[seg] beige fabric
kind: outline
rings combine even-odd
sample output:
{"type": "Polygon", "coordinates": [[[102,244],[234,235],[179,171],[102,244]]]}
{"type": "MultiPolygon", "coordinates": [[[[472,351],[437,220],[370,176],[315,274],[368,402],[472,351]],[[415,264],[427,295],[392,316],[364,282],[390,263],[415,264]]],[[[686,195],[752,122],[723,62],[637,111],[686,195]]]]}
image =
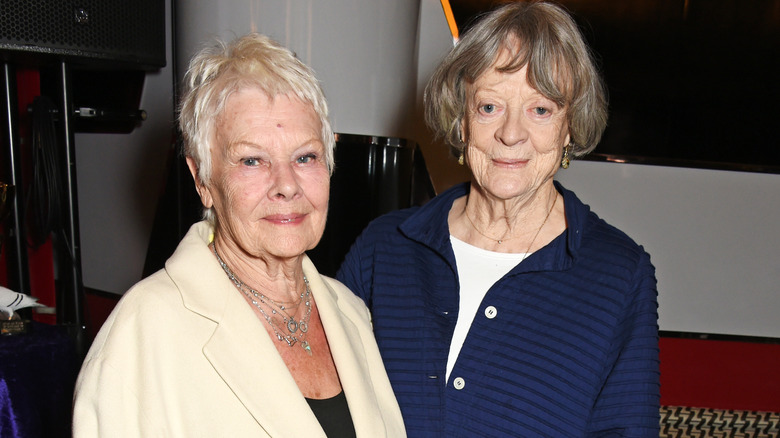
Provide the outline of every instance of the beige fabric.
{"type": "MultiPolygon", "coordinates": [[[[86,358],[76,385],[73,429],[75,437],[323,437],[324,433],[259,320],[224,273],[207,246],[212,229],[201,221],[192,227],[163,269],[139,283],[124,295],[101,329],[86,358]]],[[[304,270],[316,301],[353,419],[358,437],[404,437],[405,433],[400,412],[382,363],[371,329],[368,310],[348,289],[335,280],[319,275],[310,260],[305,258],[304,270]]]]}

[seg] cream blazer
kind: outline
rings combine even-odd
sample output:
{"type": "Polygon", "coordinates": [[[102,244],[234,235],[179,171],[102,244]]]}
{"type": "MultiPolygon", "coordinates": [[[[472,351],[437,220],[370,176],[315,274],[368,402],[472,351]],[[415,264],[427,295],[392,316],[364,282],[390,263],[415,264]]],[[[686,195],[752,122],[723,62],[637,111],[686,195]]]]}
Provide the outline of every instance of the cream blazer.
{"type": "MultiPolygon", "coordinates": [[[[124,295],[101,329],[89,351],[78,378],[74,398],[73,437],[326,437],[322,429],[277,351],[260,320],[225,274],[207,246],[212,230],[206,222],[200,222],[192,226],[162,270],[140,282],[124,295]]],[[[362,301],[336,280],[320,276],[309,259],[305,257],[303,267],[319,311],[358,437],[405,437],[403,421],[373,336],[369,313],[362,301]]]]}

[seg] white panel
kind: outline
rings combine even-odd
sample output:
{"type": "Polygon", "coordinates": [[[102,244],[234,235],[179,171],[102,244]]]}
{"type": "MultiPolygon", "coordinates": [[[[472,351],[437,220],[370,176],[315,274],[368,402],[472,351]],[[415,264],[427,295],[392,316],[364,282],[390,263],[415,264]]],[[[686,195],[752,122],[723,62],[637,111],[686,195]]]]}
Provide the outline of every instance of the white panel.
{"type": "MultiPolygon", "coordinates": [[[[141,278],[158,201],[164,187],[167,161],[173,142],[173,83],[170,32],[166,32],[167,67],[147,75],[139,108],[147,111],[148,117],[141,126],[128,134],[97,134],[77,133],[74,138],[75,152],[83,283],[85,287],[113,293],[123,293],[141,278]]],[[[170,18],[170,5],[166,1],[166,14],[170,18]]]]}
{"type": "Polygon", "coordinates": [[[419,26],[417,56],[418,61],[416,107],[414,119],[411,124],[413,132],[410,137],[419,144],[423,153],[427,167],[437,193],[445,190],[455,184],[468,179],[470,175],[466,167],[457,165],[456,161],[449,156],[449,149],[443,142],[434,140],[424,121],[423,95],[425,87],[435,69],[454,44],[453,37],[446,19],[440,0],[420,0],[420,22],[419,26]]]}
{"type": "Polygon", "coordinates": [[[408,121],[413,112],[416,80],[415,53],[419,0],[237,0],[229,2],[215,2],[211,0],[190,0],[177,4],[177,60],[182,76],[188,59],[210,38],[217,36],[228,40],[251,31],[256,31],[269,35],[296,53],[299,58],[313,68],[321,81],[330,106],[333,127],[336,132],[397,137],[405,137],[409,134],[408,121]]]}
{"type": "Polygon", "coordinates": [[[775,337],[780,337],[780,274],[777,252],[780,247],[780,228],[776,225],[780,214],[780,175],[583,161],[576,161],[569,169],[559,171],[557,179],[574,191],[603,218],[627,233],[648,250],[656,267],[659,284],[659,314],[661,330],[775,337]]]}

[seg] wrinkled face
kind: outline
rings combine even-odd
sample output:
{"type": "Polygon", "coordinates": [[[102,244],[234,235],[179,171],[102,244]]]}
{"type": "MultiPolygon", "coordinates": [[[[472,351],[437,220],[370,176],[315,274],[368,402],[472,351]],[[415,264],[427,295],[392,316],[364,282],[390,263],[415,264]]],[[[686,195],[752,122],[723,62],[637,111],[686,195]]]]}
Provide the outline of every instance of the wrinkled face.
{"type": "Polygon", "coordinates": [[[293,258],[316,246],[325,228],[329,193],[329,173],[325,159],[325,147],[321,139],[321,124],[312,106],[293,96],[280,95],[271,100],[261,90],[245,89],[229,97],[223,114],[218,121],[212,151],[212,174],[210,184],[197,188],[205,207],[213,206],[217,217],[218,233],[228,246],[256,257],[293,258]]]}
{"type": "MultiPolygon", "coordinates": [[[[542,184],[551,180],[559,167],[563,148],[569,141],[565,108],[561,108],[530,86],[526,78],[527,67],[511,73],[501,73],[492,68],[479,77],[468,89],[467,111],[464,125],[468,131],[463,134],[468,142],[466,157],[476,183],[491,195],[504,200],[534,193],[542,184]]],[[[500,54],[495,65],[504,65],[509,58],[506,50],[500,54]]]]}

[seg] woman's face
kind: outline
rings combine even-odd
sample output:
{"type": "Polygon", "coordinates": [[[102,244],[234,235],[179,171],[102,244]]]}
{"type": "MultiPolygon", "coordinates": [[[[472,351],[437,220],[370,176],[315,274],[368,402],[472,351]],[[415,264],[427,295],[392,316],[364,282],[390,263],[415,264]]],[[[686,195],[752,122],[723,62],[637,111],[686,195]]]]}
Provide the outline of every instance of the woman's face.
{"type": "Polygon", "coordinates": [[[321,123],[312,106],[291,95],[280,95],[270,100],[261,90],[247,89],[234,93],[227,101],[223,115],[217,120],[215,137],[212,149],[212,174],[210,184],[197,188],[205,207],[214,207],[219,228],[217,232],[227,245],[255,257],[293,258],[316,246],[322,235],[326,221],[329,193],[329,173],[325,159],[325,147],[321,139],[321,123]]]}
{"type": "MultiPolygon", "coordinates": [[[[492,196],[504,200],[531,195],[541,186],[552,179],[560,165],[563,148],[569,141],[565,107],[561,108],[530,86],[526,78],[526,67],[511,73],[500,73],[493,66],[468,87],[466,120],[467,132],[463,133],[468,142],[466,158],[474,177],[474,181],[492,196]]],[[[508,59],[508,52],[504,50],[494,65],[504,65],[508,59]]]]}

